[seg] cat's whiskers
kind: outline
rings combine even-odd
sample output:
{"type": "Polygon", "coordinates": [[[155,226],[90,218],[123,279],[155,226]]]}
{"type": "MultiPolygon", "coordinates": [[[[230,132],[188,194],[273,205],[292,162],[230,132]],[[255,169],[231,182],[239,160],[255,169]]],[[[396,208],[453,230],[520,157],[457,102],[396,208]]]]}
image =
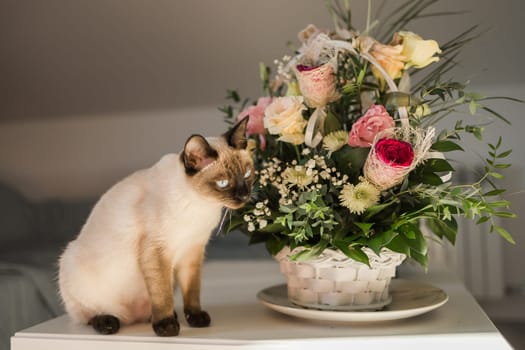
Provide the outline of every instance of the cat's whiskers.
{"type": "Polygon", "coordinates": [[[216,232],[216,236],[218,236],[222,233],[225,221],[226,221],[226,217],[228,216],[228,213],[231,221],[231,209],[224,207],[223,210],[223,212],[221,220],[217,228],[216,232]]]}

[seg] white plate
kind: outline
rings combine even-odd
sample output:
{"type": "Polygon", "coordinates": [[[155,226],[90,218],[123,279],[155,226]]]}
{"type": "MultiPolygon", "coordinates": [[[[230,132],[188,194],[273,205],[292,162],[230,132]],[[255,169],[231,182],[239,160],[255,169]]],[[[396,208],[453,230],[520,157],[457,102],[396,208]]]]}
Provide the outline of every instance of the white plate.
{"type": "Polygon", "coordinates": [[[310,309],[304,308],[291,303],[287,297],[287,288],[285,284],[278,285],[261,290],[256,297],[266,306],[281,313],[292,316],[302,318],[321,321],[356,322],[363,322],[386,321],[407,318],[423,314],[438,308],[446,303],[448,299],[447,294],[441,289],[425,283],[413,280],[393,279],[388,290],[392,298],[392,302],[380,311],[333,311],[310,309]]]}

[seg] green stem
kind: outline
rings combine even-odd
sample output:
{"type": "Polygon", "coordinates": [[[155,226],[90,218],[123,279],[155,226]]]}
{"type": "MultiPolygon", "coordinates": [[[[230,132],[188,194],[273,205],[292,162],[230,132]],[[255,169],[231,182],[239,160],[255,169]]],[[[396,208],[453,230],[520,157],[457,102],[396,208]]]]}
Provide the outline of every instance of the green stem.
{"type": "Polygon", "coordinates": [[[366,23],[366,31],[365,31],[367,35],[369,34],[371,19],[371,14],[372,0],[368,0],[367,18],[366,23]]]}
{"type": "Polygon", "coordinates": [[[301,158],[299,148],[297,145],[294,145],[295,153],[296,153],[297,161],[299,162],[301,158]]]}

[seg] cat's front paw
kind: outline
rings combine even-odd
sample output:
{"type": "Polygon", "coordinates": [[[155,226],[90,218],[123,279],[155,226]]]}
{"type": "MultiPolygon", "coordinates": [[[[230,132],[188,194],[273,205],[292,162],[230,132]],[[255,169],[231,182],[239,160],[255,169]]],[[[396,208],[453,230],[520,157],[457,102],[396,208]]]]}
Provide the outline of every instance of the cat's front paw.
{"type": "Polygon", "coordinates": [[[118,318],[114,316],[110,315],[98,315],[89,320],[88,324],[92,326],[98,333],[106,335],[117,333],[120,328],[120,322],[118,318]]]}
{"type": "Polygon", "coordinates": [[[191,327],[208,327],[210,324],[211,320],[209,314],[205,311],[200,310],[196,311],[185,309],[184,311],[187,322],[191,327]]]}
{"type": "Polygon", "coordinates": [[[176,313],[175,316],[169,317],[156,322],[152,325],[155,332],[157,336],[167,337],[170,336],[176,336],[179,334],[180,328],[179,322],[177,320],[176,313]]]}

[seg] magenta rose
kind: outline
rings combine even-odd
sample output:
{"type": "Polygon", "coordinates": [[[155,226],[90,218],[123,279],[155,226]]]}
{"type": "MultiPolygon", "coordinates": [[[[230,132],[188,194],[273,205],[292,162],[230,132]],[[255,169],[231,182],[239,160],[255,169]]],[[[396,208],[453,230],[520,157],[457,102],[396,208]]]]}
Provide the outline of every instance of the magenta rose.
{"type": "Polygon", "coordinates": [[[241,111],[237,117],[237,121],[241,121],[244,117],[249,116],[246,133],[248,136],[253,135],[259,135],[261,149],[264,149],[266,145],[266,140],[265,135],[266,131],[264,127],[264,112],[266,108],[270,105],[272,101],[272,97],[262,97],[258,99],[258,100],[256,105],[252,105],[248,107],[241,111]]]}
{"type": "Polygon", "coordinates": [[[381,190],[386,190],[402,182],[403,178],[410,172],[414,165],[415,152],[411,144],[407,142],[387,137],[376,141],[366,161],[363,169],[365,178],[381,190]]]}
{"type": "Polygon", "coordinates": [[[414,159],[414,151],[412,145],[409,143],[404,141],[393,139],[384,138],[377,141],[375,145],[375,151],[378,158],[383,162],[388,165],[395,167],[407,167],[411,166],[414,159]]]}
{"type": "Polygon", "coordinates": [[[395,125],[393,118],[389,115],[384,106],[380,105],[372,105],[363,116],[354,123],[350,132],[348,144],[353,147],[370,147],[372,144],[376,135],[382,131],[394,127],[395,125]]]}

